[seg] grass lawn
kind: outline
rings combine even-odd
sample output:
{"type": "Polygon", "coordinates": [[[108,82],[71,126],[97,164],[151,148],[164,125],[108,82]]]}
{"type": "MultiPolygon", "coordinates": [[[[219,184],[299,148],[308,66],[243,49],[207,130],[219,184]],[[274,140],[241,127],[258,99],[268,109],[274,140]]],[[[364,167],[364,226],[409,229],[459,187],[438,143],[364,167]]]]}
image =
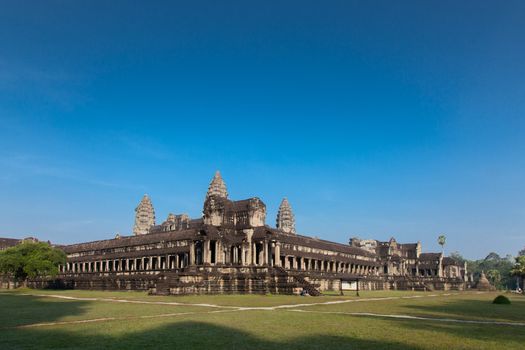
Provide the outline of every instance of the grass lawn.
{"type": "Polygon", "coordinates": [[[168,349],[202,348],[249,349],[466,349],[523,349],[525,342],[525,326],[469,323],[435,320],[442,319],[525,323],[525,296],[510,296],[513,305],[494,305],[490,303],[497,293],[456,293],[432,292],[362,292],[359,298],[354,295],[321,297],[230,295],[204,296],[149,296],[140,292],[52,291],[26,290],[0,291],[0,349],[27,349],[42,348],[65,349],[168,349]],[[388,317],[388,315],[419,316],[425,319],[404,319],[388,317]],[[70,297],[74,299],[59,299],[51,295],[70,297]],[[375,315],[362,315],[354,313],[366,313],[375,315]]]}

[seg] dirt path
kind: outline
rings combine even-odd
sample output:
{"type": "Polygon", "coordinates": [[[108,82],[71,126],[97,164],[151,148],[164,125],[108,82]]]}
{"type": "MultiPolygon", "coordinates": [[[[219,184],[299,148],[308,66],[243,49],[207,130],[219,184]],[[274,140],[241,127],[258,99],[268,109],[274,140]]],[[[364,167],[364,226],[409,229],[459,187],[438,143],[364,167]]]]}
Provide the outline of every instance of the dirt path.
{"type": "Polygon", "coordinates": [[[477,324],[486,325],[497,325],[514,326],[525,327],[525,323],[517,322],[510,322],[490,320],[465,320],[461,319],[441,318],[426,317],[406,315],[394,314],[381,314],[361,312],[338,312],[322,311],[300,310],[287,310],[293,312],[309,313],[328,314],[359,316],[385,318],[399,319],[406,320],[419,320],[440,322],[455,323],[477,324]]]}
{"type": "Polygon", "coordinates": [[[366,298],[338,300],[319,302],[291,304],[287,304],[272,306],[251,307],[235,306],[228,306],[203,303],[188,303],[174,302],[148,301],[125,299],[101,298],[78,297],[53,294],[23,293],[9,293],[9,295],[15,295],[52,298],[63,299],[68,300],[87,301],[112,302],[119,303],[142,304],[179,306],[185,306],[204,307],[225,309],[246,310],[272,310],[324,305],[330,305],[359,302],[380,301],[406,299],[410,299],[436,297],[460,295],[458,293],[435,294],[423,295],[404,296],[388,297],[382,297],[366,298]]]}

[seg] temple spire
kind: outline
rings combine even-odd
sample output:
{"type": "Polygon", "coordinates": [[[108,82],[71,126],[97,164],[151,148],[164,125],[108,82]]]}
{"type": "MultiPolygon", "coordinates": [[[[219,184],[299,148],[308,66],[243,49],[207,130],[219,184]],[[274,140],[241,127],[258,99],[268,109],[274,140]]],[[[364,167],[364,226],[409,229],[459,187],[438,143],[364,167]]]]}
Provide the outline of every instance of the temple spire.
{"type": "Polygon", "coordinates": [[[295,228],[295,220],[293,212],[291,207],[286,197],[281,202],[277,216],[276,224],[277,228],[285,232],[294,234],[296,233],[295,228]]]}
{"type": "Polygon", "coordinates": [[[153,206],[149,197],[146,193],[139,204],[135,210],[136,214],[135,217],[135,222],[133,230],[134,235],[140,235],[149,233],[150,228],[155,225],[155,214],[153,206]]]}
{"type": "Polygon", "coordinates": [[[215,175],[211,182],[207,193],[206,198],[213,196],[217,197],[226,198],[228,197],[228,195],[225,183],[223,180],[219,171],[216,171],[215,175]]]}

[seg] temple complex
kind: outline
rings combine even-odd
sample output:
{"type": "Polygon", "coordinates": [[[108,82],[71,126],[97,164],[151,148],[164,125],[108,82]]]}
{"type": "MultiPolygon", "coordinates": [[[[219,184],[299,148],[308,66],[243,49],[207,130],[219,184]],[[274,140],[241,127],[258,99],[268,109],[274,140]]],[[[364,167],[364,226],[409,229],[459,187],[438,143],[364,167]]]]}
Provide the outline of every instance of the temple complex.
{"type": "Polygon", "coordinates": [[[154,208],[150,198],[145,194],[135,211],[135,222],[132,235],[105,240],[63,246],[67,256],[67,263],[60,267],[60,274],[57,280],[36,279],[32,284],[37,287],[49,286],[84,289],[146,290],[158,294],[221,293],[294,293],[305,290],[313,296],[324,290],[365,289],[460,290],[466,287],[466,266],[438,253],[423,253],[420,243],[400,244],[393,238],[386,242],[353,238],[348,245],[297,234],[295,224],[295,218],[289,200],[283,198],[276,217],[276,228],[266,224],[267,212],[265,202],[256,197],[240,200],[229,200],[226,184],[218,171],[213,178],[206,194],[201,217],[192,219],[186,214],[169,214],[164,222],[156,226],[154,208]]]}

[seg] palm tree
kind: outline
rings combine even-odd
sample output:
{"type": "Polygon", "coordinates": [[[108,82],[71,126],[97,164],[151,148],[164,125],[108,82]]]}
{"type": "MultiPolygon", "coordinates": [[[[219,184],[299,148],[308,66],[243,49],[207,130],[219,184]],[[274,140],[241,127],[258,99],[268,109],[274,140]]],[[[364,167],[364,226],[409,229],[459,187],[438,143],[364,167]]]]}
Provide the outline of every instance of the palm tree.
{"type": "MultiPolygon", "coordinates": [[[[522,279],[522,283],[524,281],[525,277],[525,256],[519,256],[515,258],[516,262],[514,266],[511,271],[511,275],[516,276],[522,279]]],[[[522,289],[522,290],[525,289],[525,284],[522,289]]]]}
{"type": "Polygon", "coordinates": [[[438,238],[438,244],[441,245],[442,249],[442,254],[444,257],[444,248],[446,241],[446,236],[444,235],[440,235],[438,238]]]}

